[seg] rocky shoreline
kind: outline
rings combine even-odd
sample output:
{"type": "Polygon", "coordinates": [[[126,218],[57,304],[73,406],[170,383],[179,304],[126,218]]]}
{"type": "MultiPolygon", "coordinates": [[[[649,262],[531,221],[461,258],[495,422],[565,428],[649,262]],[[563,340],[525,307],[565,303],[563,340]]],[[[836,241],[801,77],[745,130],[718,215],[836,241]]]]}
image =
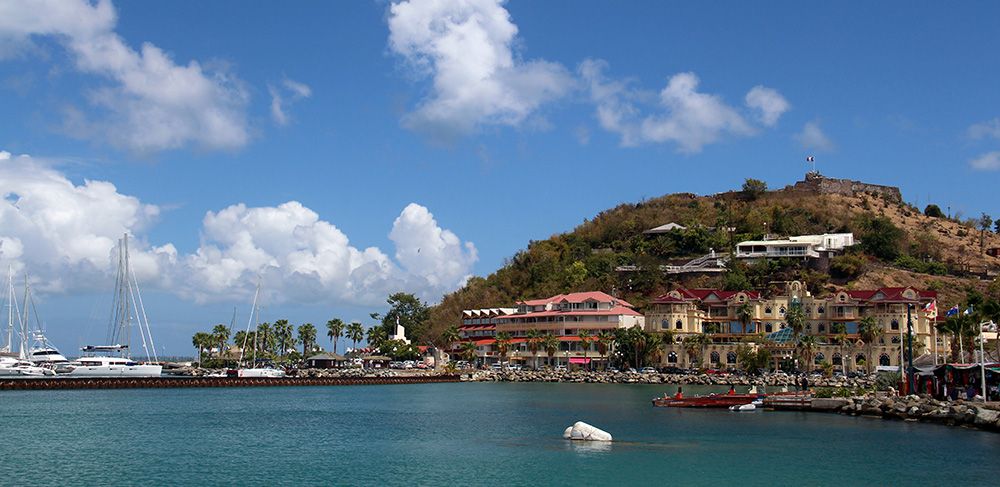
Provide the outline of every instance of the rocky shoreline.
{"type": "Polygon", "coordinates": [[[1000,433],[1000,404],[959,400],[955,401],[941,401],[926,395],[911,395],[903,397],[892,396],[885,393],[843,398],[813,399],[811,410],[833,412],[855,416],[862,416],[911,421],[931,422],[953,426],[966,426],[1000,433]]]}

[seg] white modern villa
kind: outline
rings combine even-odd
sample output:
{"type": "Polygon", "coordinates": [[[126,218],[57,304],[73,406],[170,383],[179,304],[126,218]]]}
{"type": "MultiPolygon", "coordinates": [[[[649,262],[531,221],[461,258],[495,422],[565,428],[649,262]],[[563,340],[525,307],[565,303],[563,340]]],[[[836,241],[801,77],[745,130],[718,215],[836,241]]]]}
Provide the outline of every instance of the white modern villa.
{"type": "Polygon", "coordinates": [[[768,239],[757,241],[745,241],[737,244],[735,255],[737,259],[777,258],[786,257],[805,259],[827,257],[842,251],[846,248],[855,244],[853,233],[838,233],[832,234],[793,236],[783,239],[768,239]]]}

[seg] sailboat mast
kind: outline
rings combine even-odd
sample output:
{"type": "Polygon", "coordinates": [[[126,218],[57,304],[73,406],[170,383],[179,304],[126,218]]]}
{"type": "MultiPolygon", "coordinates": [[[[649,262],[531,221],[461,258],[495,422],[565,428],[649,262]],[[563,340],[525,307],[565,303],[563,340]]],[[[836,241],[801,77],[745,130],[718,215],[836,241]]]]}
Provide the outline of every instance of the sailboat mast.
{"type": "Polygon", "coordinates": [[[29,291],[29,282],[27,273],[25,273],[24,281],[25,285],[24,298],[22,302],[24,303],[23,316],[20,325],[20,335],[19,358],[23,360],[27,358],[27,333],[29,313],[28,301],[29,291]]]}
{"type": "Polygon", "coordinates": [[[7,302],[8,312],[8,319],[6,339],[4,350],[6,352],[12,352],[13,327],[13,323],[14,303],[13,305],[14,296],[12,267],[9,265],[8,272],[8,298],[7,302]]]}
{"type": "Polygon", "coordinates": [[[241,350],[239,362],[242,363],[243,359],[245,355],[245,350],[249,334],[250,326],[253,321],[254,317],[257,307],[257,302],[261,286],[259,279],[258,282],[253,299],[251,312],[249,317],[245,335],[244,336],[244,340],[241,346],[241,350]]]}

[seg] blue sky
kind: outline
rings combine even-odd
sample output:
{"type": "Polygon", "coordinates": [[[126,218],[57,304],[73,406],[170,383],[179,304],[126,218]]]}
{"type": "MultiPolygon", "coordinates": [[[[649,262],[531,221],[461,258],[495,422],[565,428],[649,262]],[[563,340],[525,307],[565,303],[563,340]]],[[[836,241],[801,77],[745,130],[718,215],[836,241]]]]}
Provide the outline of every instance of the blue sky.
{"type": "Polygon", "coordinates": [[[188,353],[191,332],[230,318],[234,304],[245,317],[257,273],[270,293],[264,317],[322,324],[332,316],[364,320],[390,290],[407,289],[434,301],[469,275],[487,275],[529,241],[567,230],[611,205],[674,192],[712,193],[737,187],[745,177],[760,177],[776,188],[802,178],[810,153],[824,174],[900,186],[906,199],[923,207],[929,200],[969,216],[998,212],[993,196],[1000,168],[1000,62],[994,25],[999,10],[993,3],[839,5],[816,2],[713,2],[464,2],[152,2],[14,1],[0,6],[0,147],[0,181],[6,205],[0,213],[0,263],[32,273],[44,323],[56,344],[68,350],[103,336],[113,236],[127,230],[136,236],[137,269],[158,339],[168,353],[188,353]]]}

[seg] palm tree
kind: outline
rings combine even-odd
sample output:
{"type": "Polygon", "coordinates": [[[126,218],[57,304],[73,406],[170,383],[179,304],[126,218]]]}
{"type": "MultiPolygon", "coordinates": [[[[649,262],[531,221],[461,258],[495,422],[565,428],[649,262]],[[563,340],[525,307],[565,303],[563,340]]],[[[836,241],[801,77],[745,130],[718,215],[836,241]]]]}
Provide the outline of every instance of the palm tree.
{"type": "Polygon", "coordinates": [[[536,329],[531,329],[527,331],[527,344],[528,350],[533,354],[534,369],[538,370],[537,355],[540,348],[540,340],[542,336],[540,332],[536,329]]]}
{"type": "Polygon", "coordinates": [[[273,325],[274,335],[277,347],[280,351],[280,354],[283,358],[287,353],[289,349],[294,349],[296,342],[294,338],[293,327],[287,319],[279,319],[273,325]]]}
{"type": "Polygon", "coordinates": [[[210,334],[203,332],[198,332],[193,335],[192,340],[192,345],[198,349],[198,361],[200,365],[202,362],[202,356],[203,352],[206,347],[206,344],[214,344],[214,337],[210,334]]]}
{"type": "Polygon", "coordinates": [[[445,346],[450,350],[454,343],[460,340],[460,335],[457,326],[453,325],[445,330],[442,334],[442,339],[445,343],[445,346]]]}
{"type": "Polygon", "coordinates": [[[384,343],[388,340],[388,336],[384,327],[380,326],[373,326],[367,330],[366,336],[369,346],[373,348],[381,348],[384,343]]]}
{"type": "Polygon", "coordinates": [[[813,370],[813,365],[812,361],[817,345],[815,337],[811,335],[806,335],[799,338],[797,346],[803,358],[806,372],[813,370]]]}
{"type": "Polygon", "coordinates": [[[303,358],[305,358],[308,352],[314,348],[317,332],[315,326],[310,323],[302,324],[298,329],[298,337],[303,347],[303,358]]]}
{"type": "Polygon", "coordinates": [[[607,358],[609,352],[614,341],[614,334],[608,330],[603,330],[597,334],[597,349],[603,360],[605,369],[607,369],[609,364],[607,358]]]}
{"type": "MultiPolygon", "coordinates": [[[[347,325],[346,330],[346,337],[352,341],[352,347],[356,349],[357,347],[357,343],[363,340],[365,336],[365,332],[363,327],[360,322],[354,321],[347,325]]],[[[371,345],[371,341],[369,344],[371,345]]]]}
{"type": "Polygon", "coordinates": [[[504,363],[504,359],[507,355],[512,337],[510,333],[506,332],[501,332],[496,334],[495,341],[496,346],[499,353],[501,362],[504,363]]]}
{"type": "Polygon", "coordinates": [[[545,350],[549,360],[549,364],[551,365],[555,354],[558,350],[560,341],[559,341],[558,337],[554,336],[551,332],[545,334],[541,341],[543,349],[545,350]]]}
{"type": "Polygon", "coordinates": [[[694,357],[697,356],[698,360],[697,367],[702,368],[705,348],[710,341],[709,337],[704,333],[699,333],[685,338],[684,342],[685,348],[690,360],[693,362],[694,357]]]}
{"type": "Polygon", "coordinates": [[[864,316],[859,322],[859,335],[866,345],[866,372],[871,373],[872,358],[874,342],[883,335],[883,329],[873,316],[864,316]]]}
{"type": "Polygon", "coordinates": [[[339,338],[342,337],[346,325],[340,318],[333,318],[327,322],[327,336],[331,339],[333,347],[333,351],[336,355],[338,347],[337,347],[339,338]]]}
{"type": "Polygon", "coordinates": [[[589,349],[591,340],[591,333],[587,330],[580,330],[577,335],[580,340],[580,344],[582,349],[584,353],[584,362],[587,363],[587,353],[589,349]]]}
{"type": "Polygon", "coordinates": [[[256,350],[262,352],[262,355],[267,355],[275,348],[272,346],[274,335],[273,330],[270,324],[265,322],[258,325],[254,337],[256,346],[256,350]]]}
{"type": "Polygon", "coordinates": [[[477,352],[477,347],[475,343],[471,341],[468,341],[461,344],[461,354],[464,360],[472,363],[476,356],[477,352]]]}
{"type": "Polygon", "coordinates": [[[787,324],[792,331],[796,341],[799,337],[804,329],[805,323],[805,316],[801,306],[794,303],[789,309],[785,317],[787,324]]]}
{"type": "Polygon", "coordinates": [[[215,341],[219,346],[218,356],[221,357],[225,349],[225,346],[228,341],[230,335],[230,331],[228,327],[222,324],[214,325],[211,335],[215,341]]]}
{"type": "Polygon", "coordinates": [[[835,323],[831,325],[831,330],[835,335],[834,340],[838,345],[838,350],[840,354],[842,363],[841,366],[841,372],[845,375],[847,374],[846,367],[848,360],[844,353],[844,345],[848,343],[849,339],[846,330],[846,326],[842,323],[835,323]]]}
{"type": "Polygon", "coordinates": [[[747,331],[747,325],[750,324],[754,314],[754,306],[748,301],[739,305],[736,311],[736,316],[741,325],[743,335],[745,335],[747,331]]]}

